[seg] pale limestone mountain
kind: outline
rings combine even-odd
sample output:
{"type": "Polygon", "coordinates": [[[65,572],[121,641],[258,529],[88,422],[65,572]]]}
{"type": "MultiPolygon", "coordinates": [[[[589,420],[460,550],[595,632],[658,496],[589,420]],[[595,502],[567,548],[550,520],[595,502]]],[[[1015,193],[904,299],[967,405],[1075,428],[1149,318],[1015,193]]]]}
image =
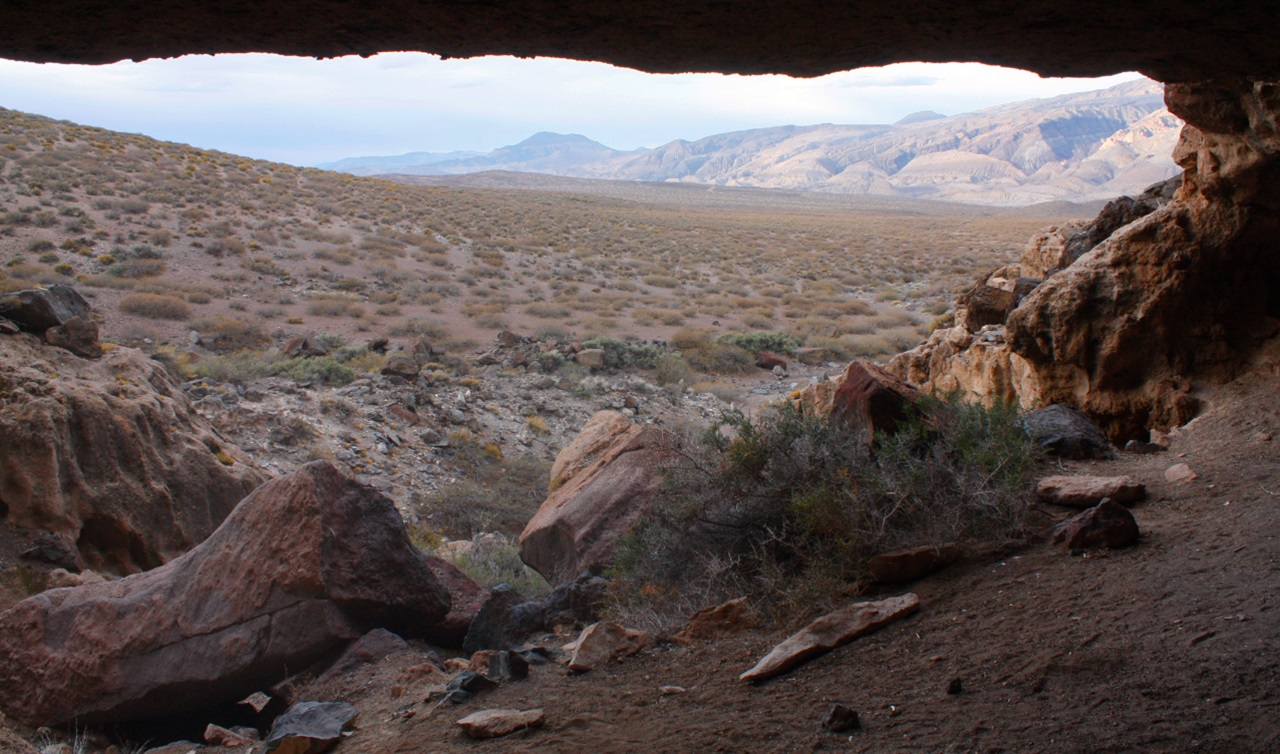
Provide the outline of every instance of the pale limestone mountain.
{"type": "Polygon", "coordinates": [[[516,171],[578,177],[891,196],[1016,206],[1052,201],[1091,201],[1139,191],[1178,172],[1170,157],[1182,123],[1163,106],[1162,87],[1149,79],[1139,79],[1101,90],[1014,103],[947,118],[929,111],[909,115],[893,125],[845,125],[783,126],[724,133],[693,141],[677,140],[653,149],[622,153],[579,135],[539,134],[524,142],[479,156],[384,171],[416,175],[455,175],[491,170],[516,171]]]}

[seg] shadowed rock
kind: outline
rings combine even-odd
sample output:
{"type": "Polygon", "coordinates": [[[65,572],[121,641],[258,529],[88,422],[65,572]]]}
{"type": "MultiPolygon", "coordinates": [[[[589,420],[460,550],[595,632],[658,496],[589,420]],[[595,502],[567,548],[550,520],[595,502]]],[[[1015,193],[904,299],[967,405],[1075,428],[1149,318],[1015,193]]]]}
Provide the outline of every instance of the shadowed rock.
{"type": "Polygon", "coordinates": [[[44,288],[26,290],[0,295],[0,315],[17,324],[22,330],[43,336],[49,328],[64,326],[76,316],[87,320],[92,317],[90,306],[81,294],[69,285],[57,284],[44,288]]]}
{"type": "Polygon", "coordinates": [[[379,493],[346,477],[326,462],[312,462],[293,474],[268,482],[244,500],[210,538],[189,553],[159,568],[117,581],[49,591],[29,598],[0,616],[0,710],[30,724],[118,722],[188,712],[239,699],[335,651],[372,628],[385,627],[406,636],[419,637],[449,612],[449,598],[409,539],[392,503],[379,493]]]}
{"type": "Polygon", "coordinates": [[[1133,544],[1139,539],[1140,530],[1132,514],[1120,504],[1108,499],[1058,525],[1054,532],[1053,543],[1062,545],[1071,550],[1098,548],[1119,548],[1133,544]]]}

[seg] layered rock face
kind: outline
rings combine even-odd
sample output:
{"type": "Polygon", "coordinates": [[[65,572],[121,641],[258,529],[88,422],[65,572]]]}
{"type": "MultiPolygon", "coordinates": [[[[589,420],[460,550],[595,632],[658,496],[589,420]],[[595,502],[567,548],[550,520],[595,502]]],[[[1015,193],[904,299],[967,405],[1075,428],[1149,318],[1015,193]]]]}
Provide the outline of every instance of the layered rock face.
{"type": "Polygon", "coordinates": [[[400,517],[387,497],[346,477],[326,462],[316,461],[258,488],[201,546],[163,566],[122,580],[47,591],[19,603],[0,617],[0,711],[31,724],[119,722],[192,711],[235,700],[276,682],[378,626],[412,637],[428,636],[450,610],[450,599],[421,554],[410,543],[400,517]]]}
{"type": "MultiPolygon", "coordinates": [[[[1103,241],[1073,260],[1070,247],[1080,234],[1059,232],[1061,254],[1036,242],[1024,257],[1024,267],[1039,264],[1048,275],[1011,309],[1004,324],[936,331],[925,345],[894,360],[891,369],[903,378],[933,389],[961,389],[986,399],[1016,400],[1028,408],[1057,403],[1068,403],[1087,411],[1113,439],[1145,439],[1149,428],[1164,430],[1192,419],[1198,407],[1191,390],[1191,379],[1229,379],[1245,364],[1253,348],[1280,328],[1280,260],[1274,250],[1280,227],[1280,132],[1280,90],[1275,84],[1256,82],[1170,84],[1165,95],[1171,110],[1187,121],[1174,159],[1187,171],[1172,201],[1115,229],[1103,241]]],[[[1125,206],[1115,206],[1095,223],[1095,230],[1127,220],[1125,206]]]]}
{"type": "Polygon", "coordinates": [[[87,360],[23,334],[0,338],[0,521],[3,525],[52,532],[78,551],[86,567],[121,573],[154,567],[190,549],[215,530],[239,501],[266,478],[239,451],[221,441],[214,430],[194,411],[179,387],[159,364],[134,349],[119,348],[96,360],[87,360]]]}

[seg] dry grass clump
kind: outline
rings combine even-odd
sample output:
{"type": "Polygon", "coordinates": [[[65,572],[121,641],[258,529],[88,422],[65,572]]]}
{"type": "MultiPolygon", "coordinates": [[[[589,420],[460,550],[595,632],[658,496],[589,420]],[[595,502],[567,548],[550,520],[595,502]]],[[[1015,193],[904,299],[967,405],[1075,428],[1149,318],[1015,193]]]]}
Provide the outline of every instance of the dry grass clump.
{"type": "Polygon", "coordinates": [[[176,296],[147,293],[137,293],[125,297],[119,304],[120,309],[127,313],[152,319],[185,320],[191,316],[191,308],[185,300],[176,296]]]}

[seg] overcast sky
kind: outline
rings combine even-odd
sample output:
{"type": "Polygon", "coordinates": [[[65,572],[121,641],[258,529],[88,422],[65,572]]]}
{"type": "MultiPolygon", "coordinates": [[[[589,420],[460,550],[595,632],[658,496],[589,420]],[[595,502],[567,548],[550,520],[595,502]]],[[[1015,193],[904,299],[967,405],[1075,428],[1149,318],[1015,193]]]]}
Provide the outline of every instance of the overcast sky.
{"type": "Polygon", "coordinates": [[[906,64],[834,74],[814,79],[707,74],[653,75],[601,64],[543,58],[526,60],[503,57],[446,60],[416,52],[322,60],[264,55],[196,56],[103,66],[38,65],[0,60],[0,106],[252,157],[308,165],[350,156],[391,155],[414,151],[488,150],[517,142],[540,130],[582,134],[618,149],[658,146],[677,138],[694,139],[731,130],[789,124],[893,122],[910,113],[928,109],[951,115],[997,104],[1106,87],[1138,75],[1123,74],[1102,79],[1043,79],[1032,73],[975,64],[906,64]]]}

